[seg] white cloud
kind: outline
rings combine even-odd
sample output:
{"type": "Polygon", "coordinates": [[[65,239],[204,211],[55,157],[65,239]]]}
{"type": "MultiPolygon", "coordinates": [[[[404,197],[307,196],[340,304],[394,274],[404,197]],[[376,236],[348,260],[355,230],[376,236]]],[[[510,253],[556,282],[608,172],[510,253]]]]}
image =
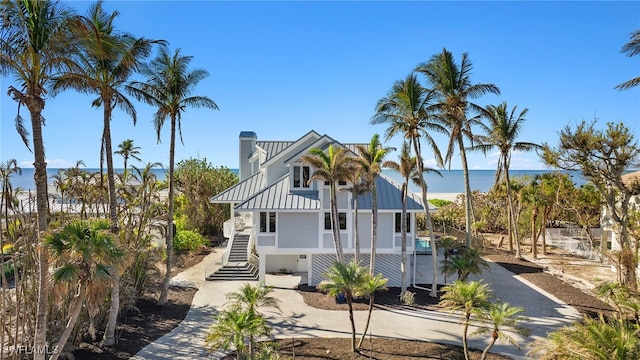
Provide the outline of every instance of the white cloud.
{"type": "MultiPolygon", "coordinates": [[[[60,159],[46,159],[47,167],[48,168],[67,168],[71,167],[75,165],[75,163],[68,160],[60,159]]],[[[19,167],[24,168],[34,168],[33,164],[33,160],[24,160],[19,162],[19,167]]]]}

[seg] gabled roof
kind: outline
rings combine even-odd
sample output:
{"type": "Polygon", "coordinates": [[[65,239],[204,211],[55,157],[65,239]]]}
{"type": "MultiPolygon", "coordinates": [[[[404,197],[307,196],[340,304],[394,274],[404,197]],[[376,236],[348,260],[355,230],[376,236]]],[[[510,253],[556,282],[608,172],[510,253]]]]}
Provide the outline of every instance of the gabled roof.
{"type": "Polygon", "coordinates": [[[235,207],[235,209],[244,210],[305,210],[314,211],[320,209],[320,202],[318,198],[318,191],[314,190],[298,191],[290,192],[290,180],[288,174],[281,178],[272,185],[254,195],[235,207]]]}
{"type": "MultiPolygon", "coordinates": [[[[319,148],[323,150],[328,149],[330,145],[332,145],[345,148],[347,151],[351,152],[350,156],[357,156],[357,151],[356,146],[361,144],[343,144],[337,141],[329,136],[325,134],[308,147],[301,150],[284,161],[286,164],[297,158],[302,157],[302,155],[308,153],[309,149],[314,148],[319,148]]],[[[366,145],[365,143],[361,145],[366,145]]]]}
{"type": "Polygon", "coordinates": [[[216,203],[236,203],[244,200],[260,191],[265,185],[265,181],[263,173],[259,171],[243,181],[229,188],[213,197],[210,201],[216,203]]]}
{"type": "MultiPolygon", "coordinates": [[[[377,206],[379,210],[402,210],[402,198],[401,185],[384,175],[380,174],[376,179],[377,201],[377,206]]],[[[419,195],[409,192],[407,199],[407,211],[423,211],[423,207],[419,195]]],[[[358,196],[358,208],[364,210],[370,210],[372,206],[372,195],[369,193],[358,196]]],[[[438,209],[430,204],[429,205],[430,212],[431,211],[438,209]]]]}
{"type": "MultiPolygon", "coordinates": [[[[307,133],[287,146],[280,149],[279,148],[279,152],[275,152],[272,154],[268,154],[268,159],[264,161],[264,163],[260,166],[268,166],[268,164],[281,156],[286,152],[285,150],[298,143],[304,142],[307,139],[318,138],[322,137],[316,132],[312,130],[307,133]]],[[[285,142],[280,142],[283,143],[285,142]]]]}
{"type": "Polygon", "coordinates": [[[257,141],[255,145],[265,152],[266,156],[265,157],[265,162],[269,160],[273,157],[281,152],[294,143],[293,141],[257,141]]]}

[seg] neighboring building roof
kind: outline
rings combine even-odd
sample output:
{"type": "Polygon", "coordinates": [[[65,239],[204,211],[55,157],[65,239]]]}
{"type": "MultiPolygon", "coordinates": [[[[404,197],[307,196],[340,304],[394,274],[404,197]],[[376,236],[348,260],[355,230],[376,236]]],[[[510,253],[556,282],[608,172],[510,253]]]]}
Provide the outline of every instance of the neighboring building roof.
{"type": "Polygon", "coordinates": [[[631,173],[621,176],[621,178],[623,182],[627,187],[631,188],[635,186],[640,186],[640,171],[636,171],[631,173]]]}
{"type": "MultiPolygon", "coordinates": [[[[377,206],[379,210],[402,210],[402,204],[401,185],[384,175],[380,174],[376,179],[377,201],[377,206]]],[[[419,195],[409,192],[407,200],[407,211],[421,211],[424,209],[421,202],[419,195]]],[[[358,208],[364,210],[369,210],[372,206],[372,197],[370,193],[358,196],[358,208]]],[[[430,204],[429,205],[430,212],[436,210],[437,208],[430,204]]]]}
{"type": "Polygon", "coordinates": [[[257,141],[256,146],[266,152],[265,162],[269,160],[274,156],[278,154],[294,143],[293,141],[257,141]]]}
{"type": "Polygon", "coordinates": [[[314,211],[320,209],[320,202],[318,198],[318,191],[313,190],[303,191],[298,191],[290,192],[290,180],[288,174],[278,180],[272,185],[254,195],[235,207],[235,209],[244,210],[307,210],[314,211]]]}
{"type": "Polygon", "coordinates": [[[243,181],[229,188],[213,197],[210,201],[216,203],[236,203],[244,200],[260,191],[265,185],[265,181],[263,173],[259,171],[243,181]]]}

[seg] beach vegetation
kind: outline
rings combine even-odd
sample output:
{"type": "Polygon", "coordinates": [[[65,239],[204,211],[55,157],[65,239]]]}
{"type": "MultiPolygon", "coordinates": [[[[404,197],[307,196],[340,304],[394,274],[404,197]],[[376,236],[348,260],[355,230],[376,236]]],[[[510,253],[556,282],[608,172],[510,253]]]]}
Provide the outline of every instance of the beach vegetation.
{"type": "Polygon", "coordinates": [[[470,247],[458,252],[450,256],[445,257],[441,262],[441,270],[444,274],[449,275],[457,274],[458,280],[465,283],[470,275],[480,275],[485,270],[490,270],[490,265],[482,256],[481,250],[478,248],[470,247]]]}
{"type": "Polygon", "coordinates": [[[166,271],[161,292],[158,301],[159,306],[166,304],[169,287],[173,254],[173,228],[175,185],[175,153],[176,131],[182,143],[181,118],[187,107],[212,109],[217,111],[218,105],[209,97],[192,95],[193,90],[203,80],[210,75],[206,70],[198,68],[190,70],[189,65],[193,57],[182,55],[178,48],[172,55],[166,46],[161,46],[158,55],[149,64],[145,63],[140,66],[140,72],[146,80],[131,82],[128,90],[133,96],[157,108],[153,120],[158,142],[161,141],[161,131],[168,118],[170,122],[170,141],[168,178],[168,201],[166,239],[166,271]]]}
{"type": "MultiPolygon", "coordinates": [[[[46,161],[42,128],[44,124],[43,112],[53,78],[77,67],[74,57],[74,38],[69,30],[69,21],[74,13],[68,6],[60,2],[47,0],[39,1],[24,1],[12,0],[2,2],[1,6],[2,20],[0,42],[0,74],[13,77],[18,87],[10,85],[7,90],[9,96],[17,102],[16,130],[26,146],[34,155],[36,202],[38,232],[33,234],[33,241],[41,244],[42,238],[38,234],[48,230],[48,199],[46,161]],[[30,130],[20,112],[23,105],[28,110],[30,119],[30,130]]],[[[47,297],[48,299],[47,279],[49,264],[47,250],[41,245],[38,251],[37,301],[33,345],[42,348],[47,344],[48,310],[47,297]]],[[[44,354],[36,354],[35,360],[44,360],[44,354]]]]}
{"type": "Polygon", "coordinates": [[[179,193],[175,198],[174,220],[178,229],[193,230],[207,237],[222,236],[222,223],[231,216],[229,206],[222,204],[211,204],[210,199],[217,194],[232,186],[238,182],[238,176],[226,167],[214,167],[206,158],[200,159],[190,158],[177,162],[174,175],[176,189],[179,193]]]}
{"type": "Polygon", "coordinates": [[[528,320],[526,317],[519,315],[525,312],[525,308],[512,306],[509,303],[499,302],[492,303],[486,307],[481,307],[475,311],[476,319],[481,322],[480,328],[470,334],[471,336],[486,333],[490,333],[490,338],[489,342],[481,354],[481,360],[487,359],[489,352],[498,340],[505,341],[511,344],[521,351],[521,347],[518,344],[517,339],[512,336],[505,330],[510,330],[522,335],[528,336],[531,330],[520,325],[528,320]]]}
{"type": "Polygon", "coordinates": [[[195,231],[191,230],[177,230],[174,240],[174,249],[177,251],[193,251],[201,249],[206,246],[207,242],[204,236],[195,231]]]}
{"type": "MultiPolygon", "coordinates": [[[[485,154],[494,149],[499,150],[500,154],[497,166],[495,183],[498,184],[501,180],[508,184],[510,183],[509,171],[512,151],[531,151],[540,148],[540,145],[529,142],[521,142],[516,140],[522,130],[526,120],[527,108],[518,113],[516,105],[509,111],[507,103],[504,102],[499,105],[490,105],[486,107],[482,113],[489,124],[479,123],[485,134],[476,136],[478,143],[473,145],[470,149],[481,151],[485,154]]],[[[507,185],[507,196],[509,215],[510,220],[508,225],[510,237],[516,227],[513,200],[511,188],[507,185]]],[[[519,238],[515,237],[516,251],[515,258],[521,258],[521,250],[519,238]]]]}
{"type": "Polygon", "coordinates": [[[126,139],[118,145],[118,150],[113,153],[123,157],[124,164],[123,165],[123,169],[128,170],[128,159],[131,158],[138,161],[142,161],[143,160],[139,157],[140,153],[140,147],[134,145],[134,140],[130,139],[126,139]]]}
{"type": "Polygon", "coordinates": [[[559,140],[556,146],[544,144],[543,160],[547,165],[566,170],[576,170],[581,171],[583,177],[591,182],[599,191],[606,203],[607,215],[611,218],[613,229],[618,236],[619,249],[617,253],[618,261],[616,265],[622,284],[635,291],[637,287],[637,281],[636,270],[638,261],[634,247],[634,243],[629,233],[630,208],[629,204],[634,192],[633,186],[629,186],[622,181],[622,176],[627,169],[637,168],[640,157],[640,150],[633,134],[623,123],[615,123],[609,122],[604,129],[596,128],[597,121],[589,122],[583,121],[574,127],[567,126],[561,130],[559,140]]]}
{"type": "Polygon", "coordinates": [[[351,193],[353,201],[353,220],[354,242],[354,259],[356,262],[360,261],[361,246],[360,244],[359,223],[358,219],[359,207],[359,196],[370,192],[369,185],[364,179],[362,171],[363,171],[362,167],[354,166],[354,170],[347,173],[348,186],[343,189],[351,193]]]}
{"type": "Polygon", "coordinates": [[[465,214],[466,222],[465,226],[467,246],[471,246],[471,224],[475,221],[472,206],[472,195],[469,180],[469,173],[466,153],[465,138],[472,142],[474,138],[472,126],[482,124],[480,117],[472,114],[485,114],[485,109],[471,101],[477,99],[487,94],[500,94],[500,90],[496,85],[489,83],[472,83],[470,75],[473,69],[473,65],[467,52],[463,53],[459,65],[455,60],[451,52],[444,48],[442,52],[434,55],[427,61],[416,66],[415,70],[425,76],[428,84],[432,90],[433,102],[431,109],[436,119],[448,130],[449,140],[443,163],[450,164],[457,146],[464,174],[465,194],[465,214]]]}

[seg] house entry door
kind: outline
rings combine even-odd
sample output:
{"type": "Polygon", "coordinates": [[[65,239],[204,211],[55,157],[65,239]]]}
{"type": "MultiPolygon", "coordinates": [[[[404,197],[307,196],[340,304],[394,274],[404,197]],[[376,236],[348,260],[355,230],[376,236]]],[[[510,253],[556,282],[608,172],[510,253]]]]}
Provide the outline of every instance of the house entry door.
{"type": "Polygon", "coordinates": [[[308,261],[306,253],[305,255],[298,255],[298,261],[297,259],[298,267],[297,271],[300,272],[307,272],[308,270],[308,261]]]}

